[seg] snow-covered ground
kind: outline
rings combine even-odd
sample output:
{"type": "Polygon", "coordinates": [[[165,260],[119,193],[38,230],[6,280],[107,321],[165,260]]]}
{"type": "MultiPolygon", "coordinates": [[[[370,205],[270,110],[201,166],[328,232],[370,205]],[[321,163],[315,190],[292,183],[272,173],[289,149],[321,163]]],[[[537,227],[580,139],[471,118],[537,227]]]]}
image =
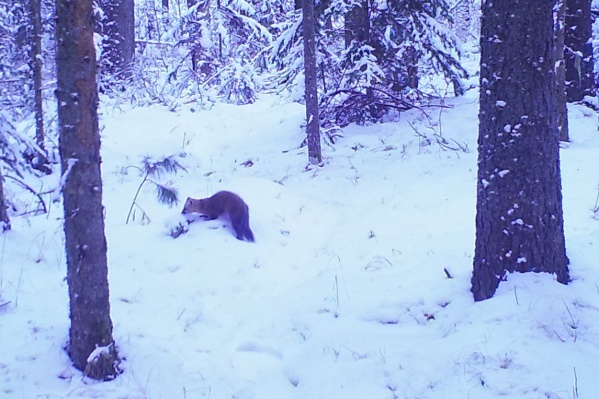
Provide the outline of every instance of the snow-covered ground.
{"type": "MultiPolygon", "coordinates": [[[[592,217],[599,187],[599,133],[596,113],[580,106],[569,107],[572,142],[561,151],[567,248],[573,281],[565,287],[546,274],[510,275],[492,299],[475,304],[469,291],[473,256],[476,176],[477,94],[473,89],[465,97],[445,100],[452,108],[427,108],[428,118],[416,110],[402,114],[400,122],[344,128],[344,136],[333,147],[324,145],[325,167],[306,169],[307,149],[298,147],[303,138],[304,107],[265,95],[255,104],[242,107],[218,104],[208,111],[186,108],[173,112],[158,106],[128,110],[122,106],[102,106],[103,171],[112,319],[123,372],[114,382],[92,382],[73,369],[63,348],[68,335],[69,321],[61,205],[48,199],[50,214],[12,219],[13,229],[0,238],[0,398],[15,399],[103,398],[109,399],[282,398],[314,399],[427,398],[595,398],[599,389],[599,222],[592,217]],[[208,196],[220,190],[234,190],[248,203],[256,243],[236,241],[226,220],[192,222],[187,233],[175,239],[169,235],[183,204],[171,209],[157,202],[151,185],[146,185],[137,201],[151,222],[144,224],[138,207],[133,222],[124,224],[141,177],[134,168],[144,156],[158,157],[176,155],[188,172],[162,176],[179,189],[180,198],[208,196]],[[435,132],[469,151],[451,151],[429,143],[414,131],[432,138],[435,132]]],[[[57,176],[51,176],[45,187],[56,184],[57,176]]]]}

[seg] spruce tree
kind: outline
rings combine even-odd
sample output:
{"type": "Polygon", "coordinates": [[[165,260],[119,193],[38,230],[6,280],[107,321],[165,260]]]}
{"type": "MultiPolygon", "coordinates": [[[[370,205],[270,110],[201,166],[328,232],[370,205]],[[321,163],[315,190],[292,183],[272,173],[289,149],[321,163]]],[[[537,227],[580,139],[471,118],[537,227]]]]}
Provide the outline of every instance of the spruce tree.
{"type": "Polygon", "coordinates": [[[504,0],[484,2],[480,43],[481,43],[480,107],[479,118],[476,235],[472,291],[475,300],[482,300],[492,297],[500,281],[512,272],[547,272],[555,275],[558,281],[565,284],[569,281],[568,261],[565,248],[557,123],[555,113],[555,54],[553,28],[553,4],[544,0],[504,0]]]}
{"type": "Polygon", "coordinates": [[[102,205],[102,184],[100,168],[100,140],[97,109],[98,99],[96,80],[96,61],[93,37],[94,33],[93,0],[56,0],[57,86],[59,141],[62,174],[66,180],[62,189],[64,205],[64,222],[67,275],[69,289],[71,326],[69,332],[68,352],[74,366],[92,378],[102,380],[115,378],[118,373],[118,357],[112,333],[107,272],[107,246],[104,231],[104,209],[102,205]]]}

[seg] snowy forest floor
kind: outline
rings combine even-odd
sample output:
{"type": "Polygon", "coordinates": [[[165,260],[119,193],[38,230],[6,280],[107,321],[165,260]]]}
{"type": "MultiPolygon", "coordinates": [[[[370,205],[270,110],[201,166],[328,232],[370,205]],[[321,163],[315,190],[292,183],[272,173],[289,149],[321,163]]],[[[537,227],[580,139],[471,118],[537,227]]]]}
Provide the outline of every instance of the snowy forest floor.
{"type": "MultiPolygon", "coordinates": [[[[308,151],[302,147],[304,107],[265,95],[256,104],[244,106],[217,104],[210,111],[184,108],[172,113],[160,106],[131,109],[104,103],[101,110],[103,171],[112,319],[123,372],[115,381],[101,383],[85,379],[72,367],[64,350],[69,326],[61,202],[51,202],[49,215],[12,218],[13,229],[0,238],[0,398],[22,399],[95,398],[111,399],[278,398],[388,398],[425,399],[470,398],[567,399],[596,397],[599,387],[599,221],[593,213],[599,188],[599,138],[597,113],[578,105],[569,107],[571,140],[561,151],[566,240],[573,281],[566,287],[547,274],[510,275],[492,299],[475,304],[469,291],[474,244],[478,94],[472,89],[464,97],[446,99],[447,108],[406,111],[398,122],[344,128],[344,136],[333,146],[324,146],[325,167],[306,169],[308,151]],[[188,232],[175,239],[169,235],[183,204],[171,209],[157,202],[151,184],[146,184],[137,202],[150,220],[149,224],[136,206],[135,221],[124,224],[142,176],[134,169],[145,155],[156,158],[175,154],[188,171],[162,177],[178,188],[181,198],[208,196],[222,189],[237,192],[248,204],[256,243],[236,241],[225,219],[192,223],[188,232]],[[466,150],[447,150],[422,138],[441,136],[466,150]]],[[[51,175],[44,186],[56,186],[59,176],[51,175]]]]}

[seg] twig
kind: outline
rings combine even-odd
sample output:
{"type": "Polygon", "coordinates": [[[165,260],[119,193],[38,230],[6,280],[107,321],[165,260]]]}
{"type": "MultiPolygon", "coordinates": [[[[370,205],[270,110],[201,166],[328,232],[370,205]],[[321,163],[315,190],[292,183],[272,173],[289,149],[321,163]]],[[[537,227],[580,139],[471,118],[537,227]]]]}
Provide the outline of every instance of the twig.
{"type": "MultiPolygon", "coordinates": [[[[567,326],[569,327],[573,330],[573,334],[574,342],[578,341],[577,340],[577,325],[572,314],[564,300],[564,305],[570,317],[571,321],[571,324],[567,326]]],[[[565,321],[564,324],[566,325],[565,321]]]]}
{"type": "Polygon", "coordinates": [[[599,187],[598,187],[596,200],[595,203],[595,204],[592,210],[593,213],[598,213],[599,211],[599,187]]]}
{"type": "MultiPolygon", "coordinates": [[[[38,193],[31,187],[22,181],[14,177],[9,175],[7,175],[3,176],[9,178],[18,183],[24,188],[38,198],[39,203],[42,205],[44,215],[46,212],[47,214],[47,208],[45,203],[42,197],[40,196],[45,193],[38,193]]],[[[38,211],[33,211],[36,212],[38,211]]]]}
{"type": "Polygon", "coordinates": [[[148,178],[149,174],[149,170],[145,175],[142,181],[138,187],[129,210],[126,220],[126,224],[128,224],[134,207],[136,205],[136,201],[139,194],[144,184],[148,178]]]}
{"type": "Polygon", "coordinates": [[[575,384],[573,390],[573,396],[574,398],[578,398],[579,397],[578,388],[578,382],[576,369],[575,367],[573,368],[574,374],[574,380],[575,384]]]}

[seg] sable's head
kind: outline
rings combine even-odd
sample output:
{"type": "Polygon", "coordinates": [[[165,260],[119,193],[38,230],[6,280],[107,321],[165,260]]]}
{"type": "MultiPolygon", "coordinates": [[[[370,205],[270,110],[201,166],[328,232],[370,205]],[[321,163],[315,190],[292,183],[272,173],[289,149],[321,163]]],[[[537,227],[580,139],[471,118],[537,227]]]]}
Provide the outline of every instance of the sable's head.
{"type": "Polygon", "coordinates": [[[181,213],[184,214],[191,212],[192,207],[193,203],[192,198],[188,197],[184,205],[183,209],[181,213]]]}

